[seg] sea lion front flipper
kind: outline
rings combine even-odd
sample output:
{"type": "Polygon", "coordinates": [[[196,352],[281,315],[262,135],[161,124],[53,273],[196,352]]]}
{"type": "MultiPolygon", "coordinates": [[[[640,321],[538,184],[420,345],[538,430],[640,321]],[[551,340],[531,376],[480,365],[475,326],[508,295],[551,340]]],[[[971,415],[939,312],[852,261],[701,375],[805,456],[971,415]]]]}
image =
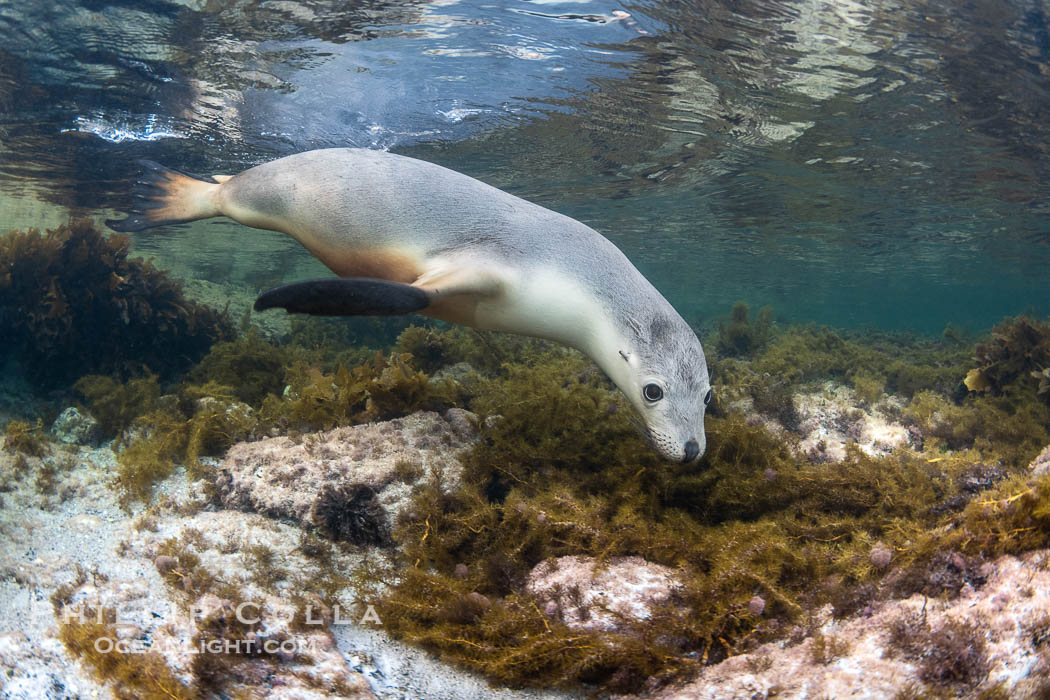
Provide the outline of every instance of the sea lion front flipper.
{"type": "Polygon", "coordinates": [[[290,313],[301,313],[324,316],[388,315],[400,315],[419,311],[427,307],[431,301],[430,295],[422,289],[406,284],[371,278],[327,278],[284,285],[264,292],[255,300],[254,311],[261,311],[273,308],[283,308],[290,313]]]}

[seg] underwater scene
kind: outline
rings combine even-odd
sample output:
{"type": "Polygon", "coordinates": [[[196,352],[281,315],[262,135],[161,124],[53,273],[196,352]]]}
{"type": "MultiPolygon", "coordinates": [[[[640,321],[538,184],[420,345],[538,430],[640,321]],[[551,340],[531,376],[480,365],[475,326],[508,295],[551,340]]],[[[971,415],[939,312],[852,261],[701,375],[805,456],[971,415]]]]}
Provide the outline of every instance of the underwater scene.
{"type": "Polygon", "coordinates": [[[1035,0],[680,0],[431,0],[0,0],[0,700],[418,698],[437,699],[1050,698],[1050,25],[1050,7],[1035,0]]]}

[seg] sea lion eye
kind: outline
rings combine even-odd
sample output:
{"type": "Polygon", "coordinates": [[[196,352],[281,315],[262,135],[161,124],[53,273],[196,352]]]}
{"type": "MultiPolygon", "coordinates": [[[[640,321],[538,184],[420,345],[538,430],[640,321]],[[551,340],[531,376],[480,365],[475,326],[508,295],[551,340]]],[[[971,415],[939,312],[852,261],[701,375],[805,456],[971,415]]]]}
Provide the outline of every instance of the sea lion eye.
{"type": "Polygon", "coordinates": [[[654,383],[650,383],[643,387],[643,397],[650,402],[656,402],[662,399],[664,394],[662,388],[658,385],[654,383]]]}
{"type": "Polygon", "coordinates": [[[709,389],[704,398],[704,402],[705,406],[710,404],[713,394],[712,395],[712,390],[709,389]]]}

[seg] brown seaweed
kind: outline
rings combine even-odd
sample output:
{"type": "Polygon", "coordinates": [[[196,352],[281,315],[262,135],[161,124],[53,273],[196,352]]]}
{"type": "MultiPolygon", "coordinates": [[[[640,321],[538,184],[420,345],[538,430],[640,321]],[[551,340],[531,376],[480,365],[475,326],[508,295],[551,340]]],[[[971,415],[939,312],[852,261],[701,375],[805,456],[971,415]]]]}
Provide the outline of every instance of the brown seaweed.
{"type": "Polygon", "coordinates": [[[180,283],[148,261],[129,257],[129,238],[122,236],[105,237],[88,221],[77,221],[43,233],[36,230],[10,232],[0,238],[0,324],[9,332],[8,343],[29,379],[41,388],[64,387],[83,374],[109,374],[125,377],[140,375],[146,369],[166,378],[184,370],[202,357],[214,341],[230,337],[233,328],[227,315],[185,298],[180,283]]]}

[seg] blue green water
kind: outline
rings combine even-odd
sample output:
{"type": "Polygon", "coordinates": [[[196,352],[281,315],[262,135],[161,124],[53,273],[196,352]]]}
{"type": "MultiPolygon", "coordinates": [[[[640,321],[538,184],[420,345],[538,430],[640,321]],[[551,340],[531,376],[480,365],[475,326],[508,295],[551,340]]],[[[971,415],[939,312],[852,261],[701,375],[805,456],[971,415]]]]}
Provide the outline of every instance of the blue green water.
{"type": "MultiPolygon", "coordinates": [[[[949,323],[976,330],[1026,310],[1050,314],[1050,238],[1046,184],[1050,161],[1050,31],[1045,6],[1035,0],[952,2],[644,2],[530,0],[348,3],[344,1],[120,0],[0,1],[0,198],[0,228],[25,222],[8,214],[16,197],[34,197],[85,216],[125,206],[137,157],[201,173],[229,173],[292,152],[333,145],[383,148],[441,163],[582,220],[611,237],[690,321],[708,326],[737,299],[773,306],[782,320],[936,333],[949,323]]],[[[135,249],[222,283],[239,255],[238,281],[273,282],[274,266],[310,257],[279,236],[204,224],[215,236],[206,246],[178,246],[180,232],[138,234],[135,249]]]]}

